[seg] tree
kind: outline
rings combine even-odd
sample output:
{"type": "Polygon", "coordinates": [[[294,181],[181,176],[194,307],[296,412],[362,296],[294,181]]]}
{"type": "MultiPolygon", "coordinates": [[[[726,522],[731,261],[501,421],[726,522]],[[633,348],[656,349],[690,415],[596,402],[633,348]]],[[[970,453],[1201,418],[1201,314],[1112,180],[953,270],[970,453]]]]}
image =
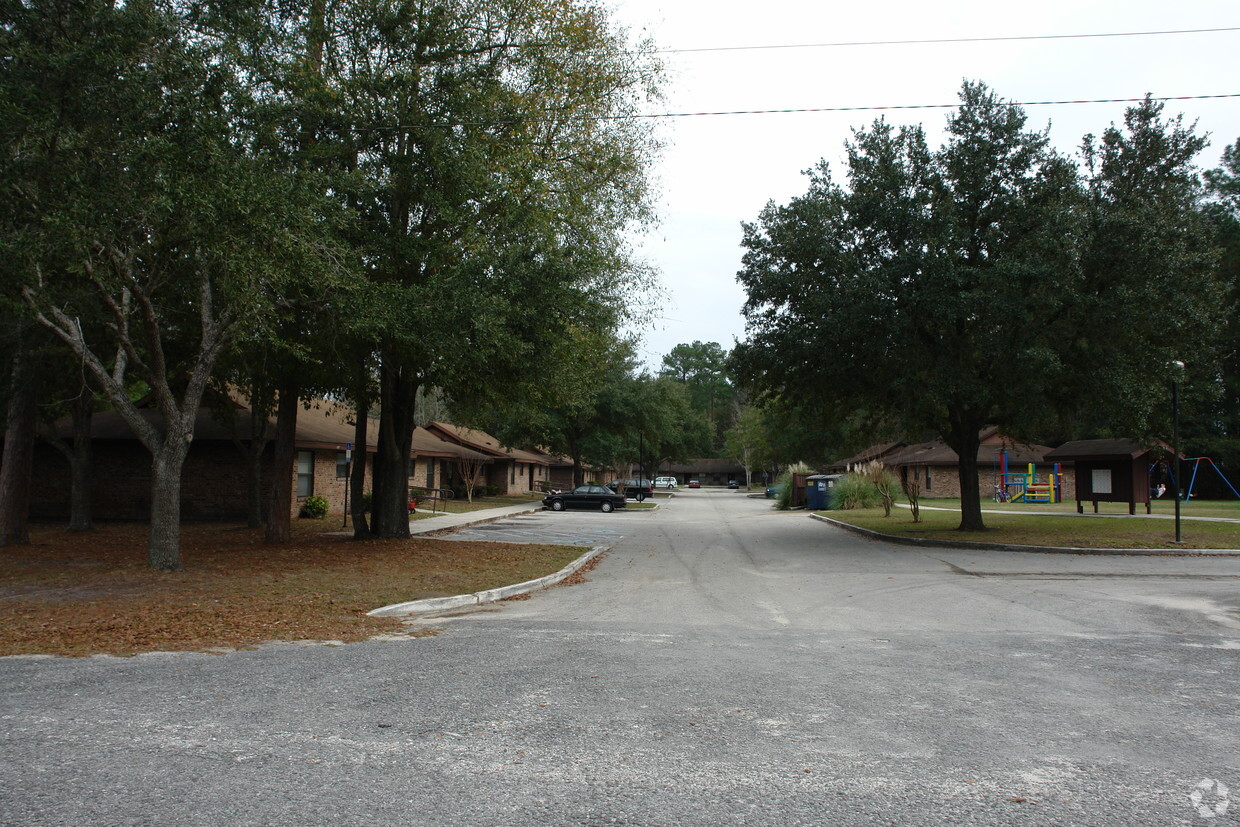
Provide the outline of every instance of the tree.
{"type": "Polygon", "coordinates": [[[768,468],[773,465],[771,448],[767,440],[761,410],[753,406],[743,406],[737,417],[735,426],[725,433],[725,447],[729,454],[742,464],[746,475],[746,488],[752,487],[753,469],[758,468],[768,468]]]}
{"type": "Polygon", "coordinates": [[[335,190],[357,217],[352,239],[366,260],[367,303],[358,339],[372,343],[370,368],[378,378],[380,417],[374,471],[373,526],[381,537],[407,537],[405,462],[409,451],[419,388],[433,385],[464,404],[479,405],[489,396],[500,397],[554,367],[555,346],[579,329],[614,329],[630,311],[634,288],[625,231],[649,217],[646,172],[654,146],[647,125],[630,116],[653,86],[657,69],[647,49],[631,50],[598,7],[587,3],[452,0],[433,5],[357,1],[329,6],[323,54],[323,90],[341,102],[339,113],[318,132],[317,152],[335,154],[350,171],[335,190]]]}
{"type": "Polygon", "coordinates": [[[990,424],[1029,428],[1046,416],[1074,337],[1072,311],[1081,275],[1074,247],[1082,194],[1073,165],[1050,148],[1045,132],[1027,131],[1024,111],[998,98],[982,84],[965,83],[959,109],[948,118],[948,144],[932,153],[919,127],[895,129],[881,120],[855,134],[848,146],[848,188],[835,185],[825,162],[812,171],[810,191],[784,207],[768,204],[756,223],[744,226],[745,263],[738,277],[749,293],[744,310],[750,337],[733,352],[736,372],[762,398],[815,402],[822,417],[864,416],[895,423],[912,433],[934,430],[960,456],[961,530],[982,529],[977,464],[980,430],[990,424]]]}
{"type": "Polygon", "coordinates": [[[734,422],[736,394],[727,374],[727,354],[718,343],[695,341],[691,344],[679,344],[663,358],[660,376],[672,378],[688,387],[691,404],[710,424],[712,432],[712,444],[709,449],[713,454],[723,447],[723,434],[734,422]]]}
{"type": "Polygon", "coordinates": [[[8,373],[8,401],[3,440],[4,451],[0,469],[0,547],[12,545],[26,545],[30,543],[28,524],[29,493],[35,429],[37,419],[34,368],[29,323],[18,325],[17,339],[8,373]]]}
{"type": "Polygon", "coordinates": [[[1126,111],[1122,126],[1111,124],[1098,139],[1086,135],[1082,149],[1088,180],[1088,218],[1081,244],[1085,302],[1077,336],[1085,369],[1075,373],[1075,396],[1088,404],[1082,416],[1095,429],[1149,438],[1170,435],[1169,387],[1175,361],[1188,366],[1180,384],[1195,391],[1185,399],[1208,397],[1218,386],[1218,348],[1228,307],[1226,289],[1220,279],[1214,233],[1204,211],[1204,190],[1194,161],[1207,142],[1179,117],[1163,118],[1164,105],[1148,98],[1126,111]]]}
{"type": "Polygon", "coordinates": [[[656,469],[660,464],[686,460],[693,456],[702,456],[711,445],[713,436],[711,426],[707,419],[693,409],[687,387],[668,377],[653,377],[643,374],[637,378],[638,410],[632,422],[633,429],[641,436],[645,450],[644,459],[653,460],[656,469]]]}
{"type": "Polygon", "coordinates": [[[484,473],[486,465],[491,461],[481,456],[476,457],[461,457],[454,461],[455,467],[460,476],[460,483],[464,488],[467,502],[472,503],[475,490],[480,480],[485,480],[484,473]]]}
{"type": "Polygon", "coordinates": [[[1199,417],[1189,421],[1186,436],[1233,468],[1240,466],[1240,140],[1225,148],[1219,167],[1205,173],[1209,201],[1205,212],[1216,233],[1216,242],[1221,251],[1220,278],[1228,293],[1224,305],[1222,342],[1219,356],[1221,368],[1219,392],[1201,412],[1199,417]]]}
{"type": "MultiPolygon", "coordinates": [[[[40,417],[47,427],[40,430],[38,436],[64,456],[70,467],[70,511],[67,532],[81,532],[94,530],[93,495],[94,478],[92,425],[94,413],[104,400],[96,392],[88,373],[77,366],[77,370],[62,372],[57,369],[48,372],[57,380],[54,387],[57,397],[49,400],[41,407],[40,417]],[[71,435],[67,438],[51,432],[52,426],[67,415],[71,425],[71,435]]],[[[61,358],[55,363],[58,367],[67,361],[61,358]]]]}
{"type": "Polygon", "coordinates": [[[977,468],[978,435],[983,425],[998,425],[1016,437],[1056,423],[1149,436],[1163,427],[1168,369],[1174,360],[1186,361],[1202,385],[1217,369],[1212,356],[1223,301],[1193,159],[1205,143],[1178,119],[1163,120],[1162,106],[1148,99],[1127,111],[1124,123],[1084,142],[1085,181],[1072,164],[1049,148],[1046,132],[1027,132],[1025,113],[978,84],[964,84],[961,108],[948,119],[948,144],[931,153],[919,128],[894,129],[880,120],[848,144],[848,189],[835,185],[825,164],[812,173],[810,192],[783,208],[770,205],[744,235],[748,251],[740,277],[750,294],[745,308],[751,335],[734,360],[741,375],[767,397],[819,401],[821,413],[870,418],[910,433],[937,433],[960,457],[961,530],[982,529],[977,468]]]}
{"type": "Polygon", "coordinates": [[[315,235],[314,196],[272,158],[258,152],[246,131],[249,99],[241,74],[206,40],[190,36],[172,9],[163,5],[89,2],[60,11],[41,4],[22,9],[6,29],[18,56],[4,68],[4,100],[28,103],[23,119],[4,136],[6,152],[23,160],[18,192],[23,219],[15,246],[23,294],[37,318],[72,350],[152,456],[152,500],[148,563],[166,572],[179,569],[180,476],[200,402],[218,357],[245,319],[251,328],[262,326],[264,303],[281,293],[289,274],[320,271],[318,254],[306,242],[315,235]],[[134,377],[151,389],[145,401],[159,414],[154,421],[128,395],[134,377]],[[103,337],[80,319],[101,307],[109,328],[103,337]]]}

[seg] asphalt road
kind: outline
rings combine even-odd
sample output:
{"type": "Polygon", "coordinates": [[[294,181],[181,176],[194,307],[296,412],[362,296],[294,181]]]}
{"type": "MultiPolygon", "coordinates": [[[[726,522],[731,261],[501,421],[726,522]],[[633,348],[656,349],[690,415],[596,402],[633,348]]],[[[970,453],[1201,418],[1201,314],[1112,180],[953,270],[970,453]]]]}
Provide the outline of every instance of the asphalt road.
{"type": "Polygon", "coordinates": [[[615,546],[585,582],[462,614],[417,621],[442,630],[432,637],[337,646],[284,644],[227,654],[160,654],[128,659],[0,658],[0,822],[7,824],[406,824],[429,825],[774,824],[1240,824],[1240,726],[1240,559],[1050,555],[910,549],[873,542],[732,492],[683,492],[656,512],[542,514],[499,523],[481,533],[505,539],[608,538],[615,546]]]}

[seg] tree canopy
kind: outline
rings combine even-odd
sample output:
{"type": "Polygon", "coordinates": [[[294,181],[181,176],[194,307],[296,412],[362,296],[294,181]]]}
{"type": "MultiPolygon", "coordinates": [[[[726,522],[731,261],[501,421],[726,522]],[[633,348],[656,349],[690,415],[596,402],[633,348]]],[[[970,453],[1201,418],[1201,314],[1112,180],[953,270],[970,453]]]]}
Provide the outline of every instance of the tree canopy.
{"type": "Polygon", "coordinates": [[[37,318],[73,349],[152,453],[155,473],[151,563],[176,569],[179,472],[203,389],[222,364],[234,381],[280,390],[282,412],[305,388],[352,399],[360,412],[381,407],[372,527],[385,536],[407,535],[405,473],[418,388],[432,386],[474,403],[542,392],[536,379],[573,357],[565,343],[602,337],[642,311],[642,270],[628,249],[628,232],[651,218],[647,173],[658,146],[649,121],[631,117],[658,90],[659,67],[648,44],[632,44],[595,3],[557,0],[408,3],[391,0],[199,5],[167,0],[119,5],[101,0],[69,5],[42,0],[0,6],[0,92],[5,276],[25,304],[5,304],[4,313],[37,318]],[[157,434],[128,397],[133,379],[144,382],[167,427],[157,434]]]}
{"type": "Polygon", "coordinates": [[[1029,129],[1025,112],[979,83],[964,83],[960,106],[948,119],[946,144],[932,151],[920,126],[894,127],[882,120],[855,132],[847,147],[847,185],[836,184],[825,162],[810,171],[810,189],[786,205],[769,204],[742,235],[746,251],[738,278],[746,290],[747,339],[734,350],[732,366],[744,385],[761,397],[813,403],[822,416],[886,422],[911,434],[935,432],[960,456],[961,529],[982,529],[977,471],[979,432],[991,424],[1020,436],[1095,407],[1127,412],[1130,427],[1151,428],[1155,407],[1145,403],[1164,380],[1172,351],[1188,362],[1209,353],[1183,354],[1185,329],[1216,317],[1220,304],[1210,265],[1211,247],[1198,216],[1199,191],[1191,186],[1191,162],[1199,143],[1178,120],[1162,121],[1160,105],[1148,99],[1128,112],[1124,127],[1110,127],[1098,148],[1086,142],[1087,175],[1050,146],[1047,131],[1029,129]]]}
{"type": "Polygon", "coordinates": [[[709,429],[709,443],[701,447],[702,455],[718,456],[725,448],[725,432],[735,423],[738,401],[737,393],[727,372],[728,353],[716,342],[694,341],[677,345],[663,357],[660,376],[674,380],[685,387],[690,402],[696,414],[704,419],[709,429]]]}

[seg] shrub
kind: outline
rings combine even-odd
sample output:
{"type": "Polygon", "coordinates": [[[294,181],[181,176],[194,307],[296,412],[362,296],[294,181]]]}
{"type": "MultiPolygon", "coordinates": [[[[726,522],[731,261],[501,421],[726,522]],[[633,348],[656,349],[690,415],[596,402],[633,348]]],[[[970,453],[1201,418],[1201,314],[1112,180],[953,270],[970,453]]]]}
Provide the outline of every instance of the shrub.
{"type": "Polygon", "coordinates": [[[792,495],[792,474],[789,472],[785,472],[778,477],[776,482],[775,507],[780,510],[789,510],[791,507],[792,495]]]}
{"type": "Polygon", "coordinates": [[[319,519],[325,518],[329,510],[329,503],[326,498],[318,495],[313,495],[306,498],[301,507],[300,516],[304,518],[319,519]]]}
{"type": "Polygon", "coordinates": [[[878,493],[885,517],[889,517],[899,485],[899,480],[895,473],[888,469],[879,461],[875,460],[864,465],[856,472],[873,485],[878,493]]]}
{"type": "Polygon", "coordinates": [[[914,480],[910,479],[905,481],[903,488],[906,496],[909,502],[912,515],[912,520],[915,524],[920,522],[920,501],[921,491],[920,484],[914,480]]]}
{"type": "Polygon", "coordinates": [[[877,487],[861,474],[851,473],[836,481],[833,491],[832,502],[832,508],[843,510],[847,509],[870,508],[878,507],[882,502],[882,497],[877,487]]]}
{"type": "Polygon", "coordinates": [[[803,462],[798,462],[789,466],[777,479],[775,484],[778,490],[775,496],[775,506],[780,510],[788,510],[792,508],[793,490],[793,475],[813,473],[811,467],[803,462]]]}

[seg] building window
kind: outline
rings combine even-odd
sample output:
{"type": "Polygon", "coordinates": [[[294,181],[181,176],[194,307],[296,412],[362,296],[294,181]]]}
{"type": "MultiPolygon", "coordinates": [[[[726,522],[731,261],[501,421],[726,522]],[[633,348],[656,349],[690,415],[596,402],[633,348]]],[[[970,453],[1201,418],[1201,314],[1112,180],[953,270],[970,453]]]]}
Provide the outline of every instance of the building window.
{"type": "Polygon", "coordinates": [[[314,452],[310,451],[297,451],[297,497],[310,497],[313,493],[314,452]]]}
{"type": "Polygon", "coordinates": [[[407,471],[406,476],[411,479],[415,476],[416,468],[416,457],[410,456],[407,461],[407,471]]]}
{"type": "Polygon", "coordinates": [[[932,486],[931,473],[930,467],[927,466],[925,469],[925,486],[927,491],[932,490],[932,486]]]}
{"type": "Polygon", "coordinates": [[[435,457],[428,457],[427,461],[426,488],[436,488],[434,475],[435,465],[435,457]]]}
{"type": "Polygon", "coordinates": [[[341,451],[336,454],[336,477],[339,479],[344,479],[348,477],[349,467],[348,455],[347,452],[341,451]]]}

